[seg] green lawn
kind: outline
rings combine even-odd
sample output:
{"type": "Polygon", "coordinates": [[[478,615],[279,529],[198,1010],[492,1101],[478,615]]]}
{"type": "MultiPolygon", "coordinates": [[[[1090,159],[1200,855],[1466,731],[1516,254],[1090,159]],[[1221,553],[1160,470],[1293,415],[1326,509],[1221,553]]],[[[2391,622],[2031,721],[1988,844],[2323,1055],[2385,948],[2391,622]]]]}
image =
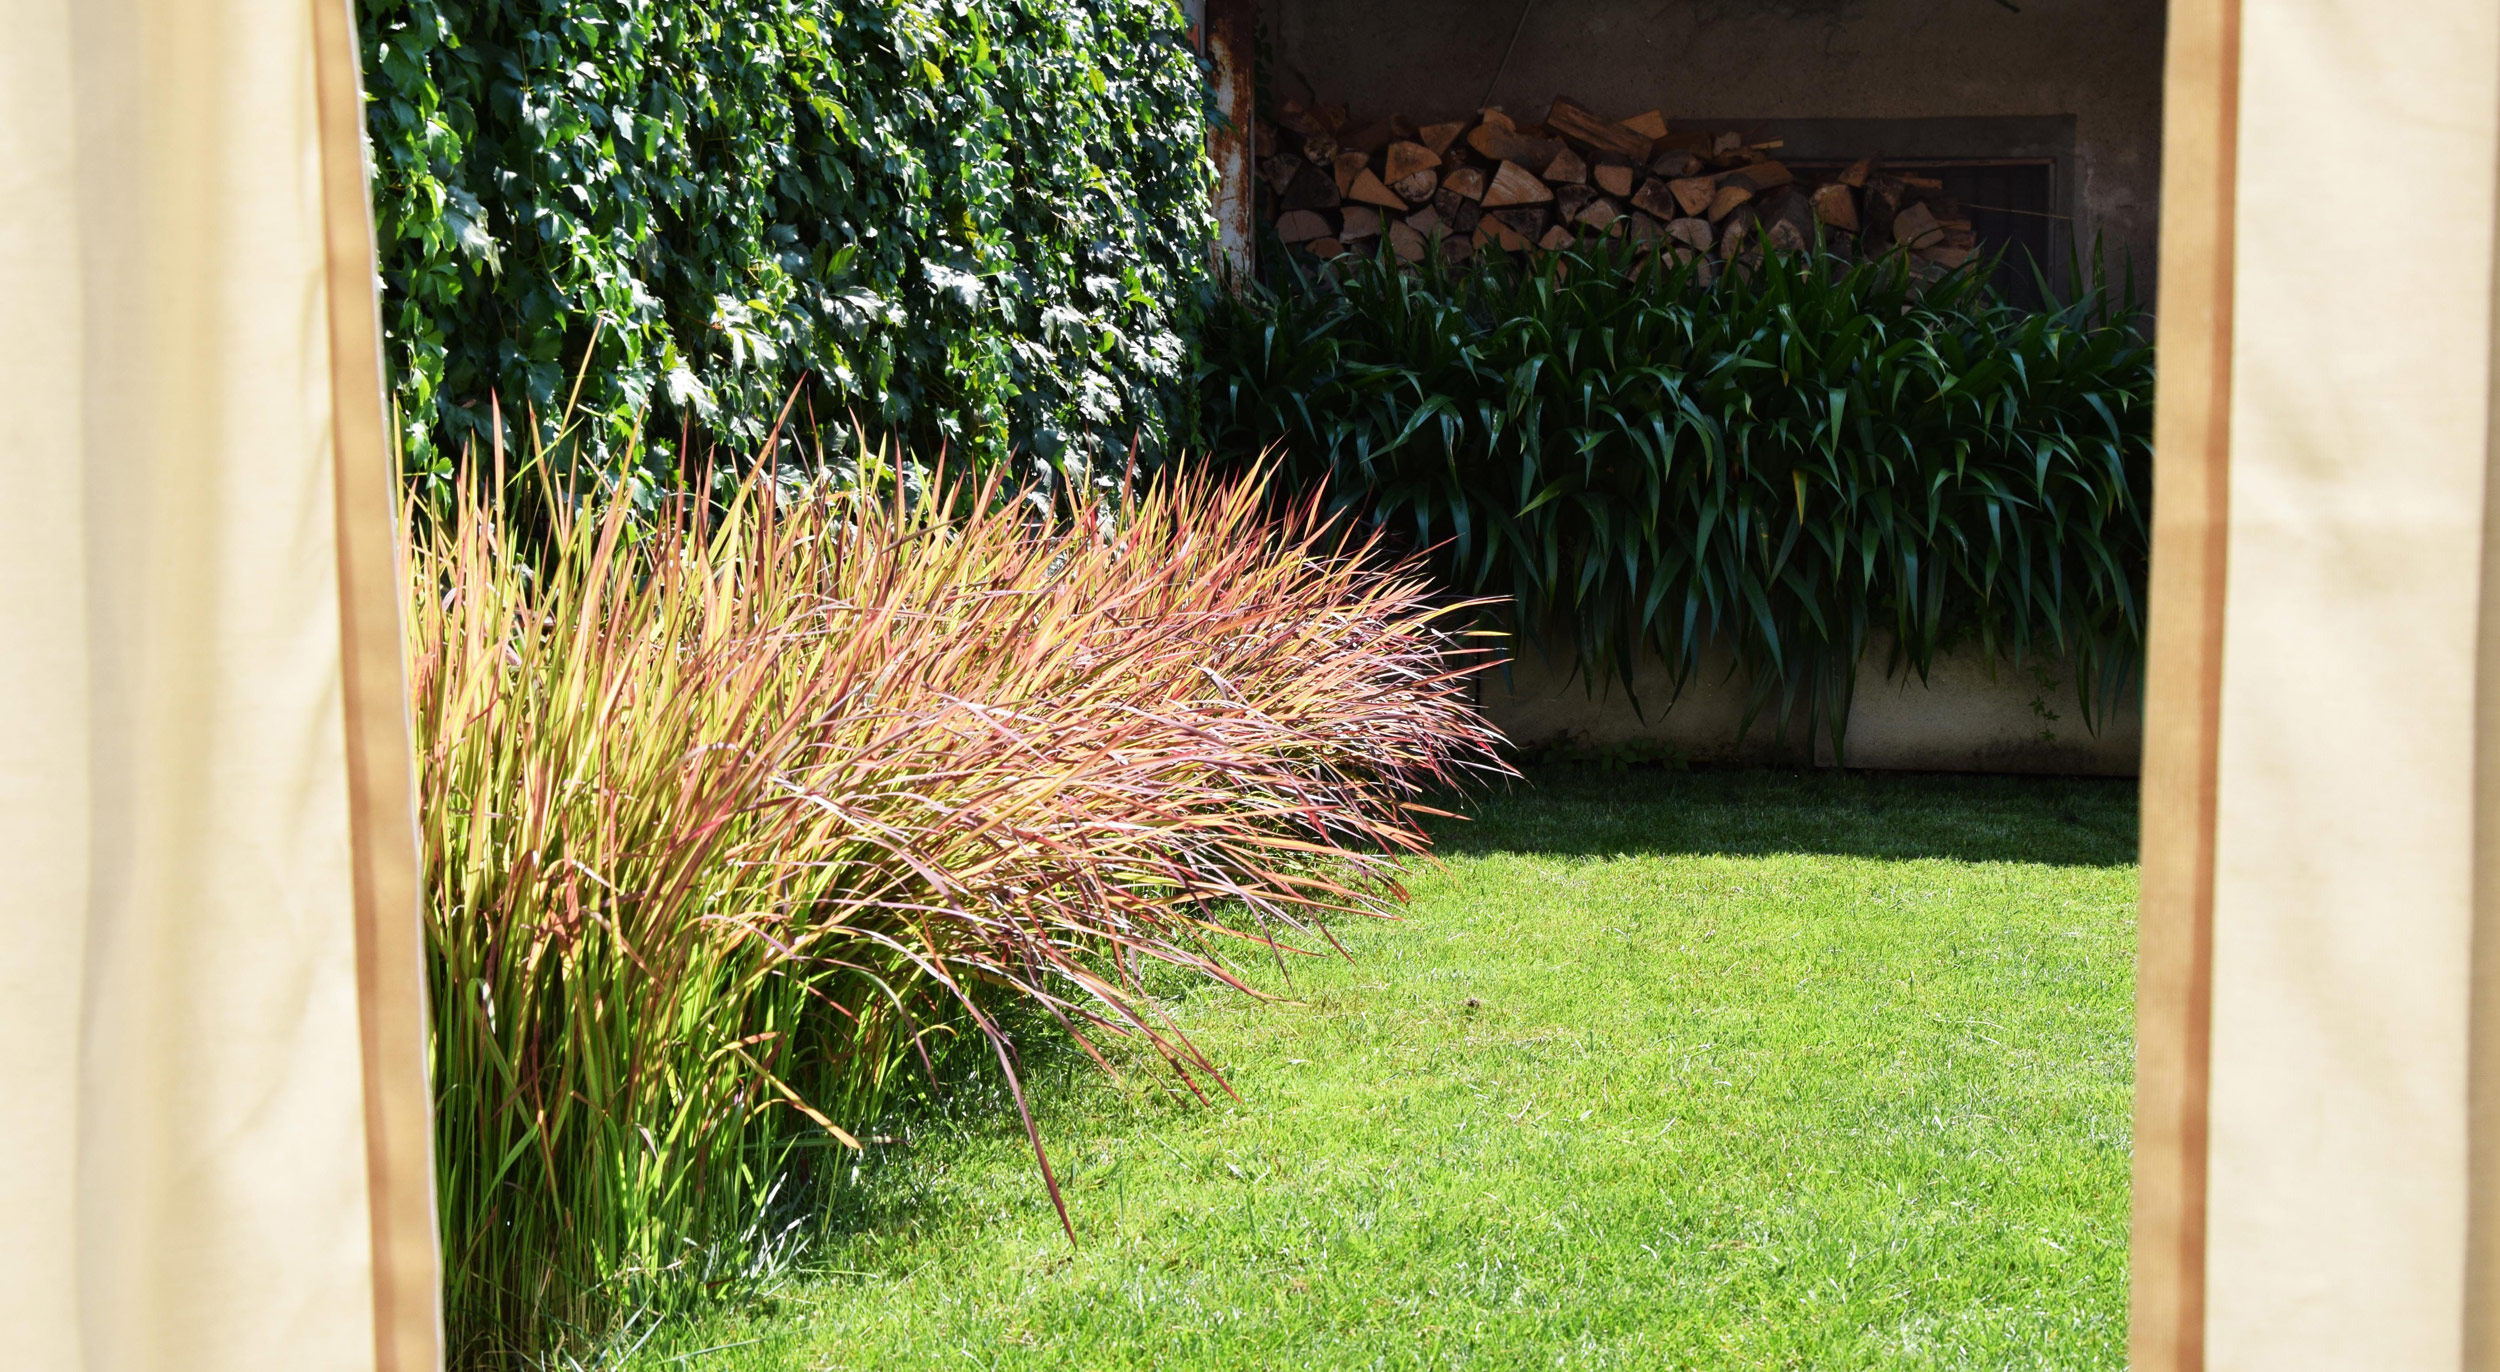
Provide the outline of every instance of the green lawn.
{"type": "Polygon", "coordinates": [[[2131,784],[1971,779],[1551,771],[1442,830],[1445,865],[1418,873],[1407,919],[1346,929],[1352,959],[1296,962],[1288,1006],[1194,991],[1181,1020],[1227,1069],[1241,1100],[1177,1105],[1147,1079],[1120,1088],[1059,1061],[1037,1068],[1037,1102],[1080,1238],[1063,1238],[1021,1137],[993,1098],[960,1101],[873,1157],[849,1230],[815,1253],[819,1269],[694,1327],[661,1328],[632,1365],[710,1369],[1125,1367],[2121,1368],[2123,1360],[2135,810],[2131,784]]]}

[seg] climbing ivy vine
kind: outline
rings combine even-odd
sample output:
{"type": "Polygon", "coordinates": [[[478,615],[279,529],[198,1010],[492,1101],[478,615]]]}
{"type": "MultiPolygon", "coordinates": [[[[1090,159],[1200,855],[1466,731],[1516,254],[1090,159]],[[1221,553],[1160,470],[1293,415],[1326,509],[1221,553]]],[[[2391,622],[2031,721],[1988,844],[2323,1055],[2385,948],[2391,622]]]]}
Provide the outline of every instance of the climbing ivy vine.
{"type": "Polygon", "coordinates": [[[508,441],[551,440],[569,412],[568,452],[606,462],[637,446],[654,465],[680,460],[687,439],[752,446],[792,397],[819,424],[994,462],[1017,452],[1066,474],[1138,448],[1159,452],[1186,390],[1177,315],[1202,273],[1211,226],[1203,77],[1172,0],[371,0],[361,7],[377,219],[397,424],[411,477],[435,491],[500,413],[508,441]]]}

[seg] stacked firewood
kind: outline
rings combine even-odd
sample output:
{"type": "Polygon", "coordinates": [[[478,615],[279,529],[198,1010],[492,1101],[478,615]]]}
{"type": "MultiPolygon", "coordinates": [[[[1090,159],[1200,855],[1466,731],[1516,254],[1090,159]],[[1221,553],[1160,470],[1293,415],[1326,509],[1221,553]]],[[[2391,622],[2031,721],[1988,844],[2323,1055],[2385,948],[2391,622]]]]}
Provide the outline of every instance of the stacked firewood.
{"type": "Polygon", "coordinates": [[[1740,263],[1759,260],[1764,245],[1794,253],[1816,242],[1843,255],[1881,252],[1896,245],[1941,268],[1961,265],[1977,244],[1970,224],[1936,179],[1886,171],[1873,158],[1822,171],[1796,171],[1775,157],[1781,140],[1750,141],[1741,132],[1672,130],[1659,110],[1611,121],[1568,97],[1556,97],[1540,123],[1520,125],[1499,107],[1483,109],[1474,119],[1421,124],[1401,115],[1352,126],[1343,105],[1284,103],[1276,123],[1257,128],[1262,209],[1284,244],[1322,259],[1390,251],[1411,262],[1437,251],[1457,261],[1479,252],[1564,249],[1588,233],[1662,244],[1680,258],[1740,263]]]}

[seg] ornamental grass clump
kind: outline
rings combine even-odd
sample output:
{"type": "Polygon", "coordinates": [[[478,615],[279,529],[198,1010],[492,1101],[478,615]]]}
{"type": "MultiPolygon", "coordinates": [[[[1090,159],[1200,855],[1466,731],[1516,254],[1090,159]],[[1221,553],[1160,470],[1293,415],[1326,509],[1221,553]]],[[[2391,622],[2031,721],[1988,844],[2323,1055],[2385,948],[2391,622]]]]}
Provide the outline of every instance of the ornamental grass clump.
{"type": "MultiPolygon", "coordinates": [[[[1183,478],[1053,518],[991,485],[906,500],[750,483],[724,510],[682,501],[638,517],[622,497],[523,522],[487,495],[411,536],[412,664],[428,888],[439,1184],[453,1341],[467,1365],[489,1366],[600,1332],[620,1308],[652,1309],[729,1274],[771,1240],[761,1220],[855,1148],[894,1080],[954,1041],[991,1056],[1015,1080],[1014,1022],[1057,1023],[1099,1059],[1106,1034],[1141,1040],[1193,1090],[1222,1089],[1216,1068],[1158,1012],[1140,973],[1165,963],[1235,986],[1228,948],[1264,958],[1318,946],[1331,916],[1379,912],[1399,896],[1398,863],[1426,846],[1418,821],[1427,794],[1493,762],[1494,736],[1467,704],[1465,661],[1420,577],[1335,534],[1305,501],[1281,514],[1263,482],[1183,478]]],[[[1060,1201],[1037,1135],[1037,1189],[1060,1201]]]]}

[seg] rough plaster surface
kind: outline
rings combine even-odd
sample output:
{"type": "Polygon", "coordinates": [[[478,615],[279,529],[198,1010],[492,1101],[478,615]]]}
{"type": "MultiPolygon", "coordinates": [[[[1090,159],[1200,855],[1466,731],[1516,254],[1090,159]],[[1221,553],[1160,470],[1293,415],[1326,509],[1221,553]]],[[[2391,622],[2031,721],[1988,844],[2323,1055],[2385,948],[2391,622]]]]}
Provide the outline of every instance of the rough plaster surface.
{"type": "Polygon", "coordinates": [[[1738,119],[1772,127],[1781,119],[1923,119],[2072,115],[2077,241],[2088,247],[2097,232],[2114,254],[2124,249],[2149,292],[2157,224],[2164,3],[2160,0],[2019,0],[2019,13],[1994,0],[1528,0],[1524,25],[1520,0],[1270,0],[1262,9],[1277,59],[1271,87],[1282,98],[1312,93],[1353,106],[1357,119],[1391,113],[1457,115],[1488,99],[1523,118],[1540,118],[1551,95],[1564,92],[1618,117],[1656,106],[1674,123],[1738,119]],[[1498,82],[1493,77],[1515,28],[1518,39],[1498,82]]]}

